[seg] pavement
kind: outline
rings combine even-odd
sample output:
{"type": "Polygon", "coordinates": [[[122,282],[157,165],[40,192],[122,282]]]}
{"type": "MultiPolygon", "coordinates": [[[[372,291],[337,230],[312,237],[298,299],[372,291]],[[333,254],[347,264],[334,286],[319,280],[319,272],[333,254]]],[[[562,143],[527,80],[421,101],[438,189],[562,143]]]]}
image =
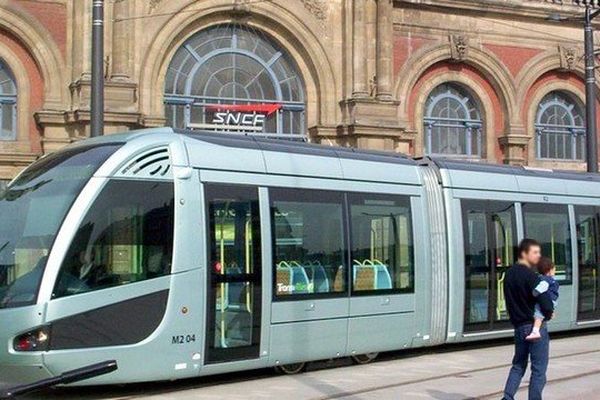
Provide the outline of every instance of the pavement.
{"type": "MultiPolygon", "coordinates": [[[[230,400],[245,399],[323,400],[330,399],[363,400],[369,399],[434,399],[439,400],[500,399],[512,354],[512,345],[508,340],[472,345],[453,345],[430,349],[381,354],[379,360],[368,365],[352,365],[347,359],[312,364],[308,371],[298,375],[288,376],[277,375],[271,370],[262,370],[208,377],[176,382],[129,385],[117,387],[61,388],[29,396],[23,399],[100,400],[132,400],[142,399],[155,400],[226,399],[230,400]]],[[[551,345],[551,358],[547,385],[544,400],[555,400],[600,399],[600,330],[576,333],[553,338],[551,345]]],[[[527,380],[524,380],[518,398],[527,399],[527,380]]]]}

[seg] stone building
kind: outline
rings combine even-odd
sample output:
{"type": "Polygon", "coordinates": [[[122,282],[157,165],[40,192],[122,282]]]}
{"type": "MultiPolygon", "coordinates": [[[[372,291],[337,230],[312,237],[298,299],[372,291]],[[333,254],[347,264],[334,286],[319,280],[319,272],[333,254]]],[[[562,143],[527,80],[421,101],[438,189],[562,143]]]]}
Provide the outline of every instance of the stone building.
{"type": "MultiPolygon", "coordinates": [[[[297,138],[328,144],[395,151],[414,155],[439,154],[491,162],[574,169],[584,169],[585,146],[583,60],[582,8],[567,0],[121,0],[106,0],[105,54],[106,100],[106,134],[130,129],[168,125],[200,129],[233,130],[297,138]]],[[[36,158],[89,135],[91,12],[91,0],[0,0],[0,179],[7,180],[36,158]]]]}

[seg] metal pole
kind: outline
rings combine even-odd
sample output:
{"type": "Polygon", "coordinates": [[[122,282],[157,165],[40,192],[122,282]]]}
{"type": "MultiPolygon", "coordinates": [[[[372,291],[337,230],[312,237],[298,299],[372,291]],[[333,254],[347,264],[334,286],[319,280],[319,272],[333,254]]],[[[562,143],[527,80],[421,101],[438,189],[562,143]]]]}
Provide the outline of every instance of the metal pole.
{"type": "Polygon", "coordinates": [[[594,48],[591,5],[587,3],[585,14],[584,39],[585,37],[585,75],[586,97],[586,152],[587,168],[588,172],[598,172],[598,163],[596,127],[596,89],[594,48]]]}
{"type": "Polygon", "coordinates": [[[92,7],[92,66],[91,99],[91,127],[90,136],[94,137],[103,135],[104,125],[103,118],[104,120],[104,0],[93,0],[92,7]]]}

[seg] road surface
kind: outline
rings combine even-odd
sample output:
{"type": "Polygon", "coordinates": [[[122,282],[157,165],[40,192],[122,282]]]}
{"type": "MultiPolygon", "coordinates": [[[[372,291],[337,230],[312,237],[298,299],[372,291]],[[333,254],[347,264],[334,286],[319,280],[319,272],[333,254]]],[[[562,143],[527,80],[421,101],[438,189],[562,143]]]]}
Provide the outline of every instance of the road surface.
{"type": "MultiPolygon", "coordinates": [[[[132,385],[117,387],[69,388],[56,389],[29,396],[25,399],[74,400],[136,400],[140,399],[155,400],[227,399],[232,400],[264,399],[305,400],[344,399],[348,400],[379,399],[426,399],[449,400],[478,399],[499,399],[509,367],[512,349],[510,342],[502,341],[482,345],[454,346],[408,352],[398,352],[381,355],[378,361],[368,365],[359,366],[353,365],[346,360],[313,364],[304,374],[290,376],[280,376],[269,370],[263,370],[201,378],[177,382],[132,385]]],[[[596,330],[575,336],[562,336],[552,340],[549,379],[544,398],[550,400],[600,399],[600,331],[596,330]]],[[[521,389],[520,398],[526,399],[527,383],[525,379],[521,389]]]]}

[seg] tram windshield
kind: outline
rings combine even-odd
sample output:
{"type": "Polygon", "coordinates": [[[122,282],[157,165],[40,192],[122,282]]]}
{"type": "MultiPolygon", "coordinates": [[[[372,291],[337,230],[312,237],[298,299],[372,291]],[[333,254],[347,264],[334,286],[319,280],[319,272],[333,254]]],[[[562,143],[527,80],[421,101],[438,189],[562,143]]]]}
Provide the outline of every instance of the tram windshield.
{"type": "Polygon", "coordinates": [[[84,146],[57,152],[41,159],[28,168],[0,194],[0,308],[9,308],[34,304],[51,247],[63,220],[79,192],[97,169],[119,146],[115,144],[84,146]]]}

